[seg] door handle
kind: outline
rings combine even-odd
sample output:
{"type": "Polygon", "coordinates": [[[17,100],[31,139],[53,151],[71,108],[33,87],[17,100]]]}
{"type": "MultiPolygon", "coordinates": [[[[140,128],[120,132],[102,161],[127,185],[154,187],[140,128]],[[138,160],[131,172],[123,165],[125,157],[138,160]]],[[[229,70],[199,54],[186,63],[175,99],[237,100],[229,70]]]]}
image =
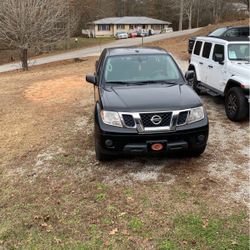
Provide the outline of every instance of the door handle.
{"type": "Polygon", "coordinates": [[[200,65],[203,65],[203,62],[199,62],[200,65]]]}
{"type": "Polygon", "coordinates": [[[213,66],[212,65],[208,65],[209,68],[213,68],[213,66]]]}

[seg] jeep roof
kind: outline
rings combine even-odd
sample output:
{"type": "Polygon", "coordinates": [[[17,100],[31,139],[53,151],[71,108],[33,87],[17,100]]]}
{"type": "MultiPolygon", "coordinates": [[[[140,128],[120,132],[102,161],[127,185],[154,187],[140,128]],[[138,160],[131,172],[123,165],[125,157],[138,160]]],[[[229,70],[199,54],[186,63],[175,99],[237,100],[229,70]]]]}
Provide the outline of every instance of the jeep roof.
{"type": "Polygon", "coordinates": [[[200,36],[196,38],[196,42],[198,40],[209,42],[219,42],[224,44],[233,43],[240,43],[238,42],[246,43],[250,42],[249,38],[244,38],[240,37],[234,38],[227,38],[211,37],[204,36],[200,36]]]}

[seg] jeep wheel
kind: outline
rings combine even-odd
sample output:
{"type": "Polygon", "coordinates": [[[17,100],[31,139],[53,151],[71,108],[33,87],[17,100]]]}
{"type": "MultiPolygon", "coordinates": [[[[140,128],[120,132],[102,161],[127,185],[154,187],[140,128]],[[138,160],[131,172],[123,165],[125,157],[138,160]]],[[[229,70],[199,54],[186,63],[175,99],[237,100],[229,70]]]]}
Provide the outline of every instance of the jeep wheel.
{"type": "Polygon", "coordinates": [[[101,147],[98,143],[99,142],[95,141],[95,146],[96,160],[101,161],[106,161],[110,160],[110,156],[106,154],[103,153],[101,147]]]}
{"type": "Polygon", "coordinates": [[[248,108],[247,101],[242,90],[238,87],[232,87],[228,92],[225,97],[225,110],[228,118],[233,121],[240,121],[246,119],[246,118],[248,114],[248,108]]]}
{"type": "Polygon", "coordinates": [[[188,83],[195,91],[199,96],[201,93],[201,91],[198,87],[198,82],[195,70],[194,73],[193,79],[188,81],[188,83]]]}

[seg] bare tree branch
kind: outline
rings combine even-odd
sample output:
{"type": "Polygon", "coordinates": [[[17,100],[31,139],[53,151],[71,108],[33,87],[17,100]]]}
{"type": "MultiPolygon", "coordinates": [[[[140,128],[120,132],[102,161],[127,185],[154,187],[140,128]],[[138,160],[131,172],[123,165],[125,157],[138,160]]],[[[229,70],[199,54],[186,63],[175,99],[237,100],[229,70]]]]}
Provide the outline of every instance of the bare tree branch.
{"type": "Polygon", "coordinates": [[[33,48],[41,48],[55,43],[65,38],[67,34],[68,10],[66,7],[64,0],[21,0],[3,0],[0,4],[0,43],[7,47],[18,49],[20,50],[20,56],[24,70],[28,70],[27,57],[27,50],[33,48]]]}

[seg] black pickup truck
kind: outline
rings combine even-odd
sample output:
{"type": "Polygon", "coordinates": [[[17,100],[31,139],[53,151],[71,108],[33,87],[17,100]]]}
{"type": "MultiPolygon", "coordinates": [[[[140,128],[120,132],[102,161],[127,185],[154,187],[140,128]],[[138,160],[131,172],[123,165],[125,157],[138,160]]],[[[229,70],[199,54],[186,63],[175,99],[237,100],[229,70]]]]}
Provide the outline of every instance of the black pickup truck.
{"type": "MultiPolygon", "coordinates": [[[[213,31],[206,36],[211,37],[215,37],[225,39],[229,38],[233,38],[237,37],[240,38],[240,37],[244,38],[249,37],[249,33],[250,27],[248,26],[237,26],[232,27],[228,26],[229,27],[225,27],[219,28],[213,31]]],[[[196,39],[196,37],[191,37],[188,41],[188,51],[191,55],[196,39]]]]}
{"type": "MultiPolygon", "coordinates": [[[[105,49],[96,63],[96,73],[93,75],[87,75],[86,80],[94,85],[95,107],[94,111],[95,129],[95,145],[96,157],[99,161],[110,159],[115,155],[130,154],[154,154],[184,151],[193,156],[197,156],[203,153],[206,147],[208,135],[208,120],[206,112],[199,97],[186,83],[186,81],[179,67],[171,55],[161,48],[149,47],[128,47],[124,48],[113,48],[105,49]]],[[[192,72],[187,72],[186,77],[188,78],[192,77],[192,72]]]]}

